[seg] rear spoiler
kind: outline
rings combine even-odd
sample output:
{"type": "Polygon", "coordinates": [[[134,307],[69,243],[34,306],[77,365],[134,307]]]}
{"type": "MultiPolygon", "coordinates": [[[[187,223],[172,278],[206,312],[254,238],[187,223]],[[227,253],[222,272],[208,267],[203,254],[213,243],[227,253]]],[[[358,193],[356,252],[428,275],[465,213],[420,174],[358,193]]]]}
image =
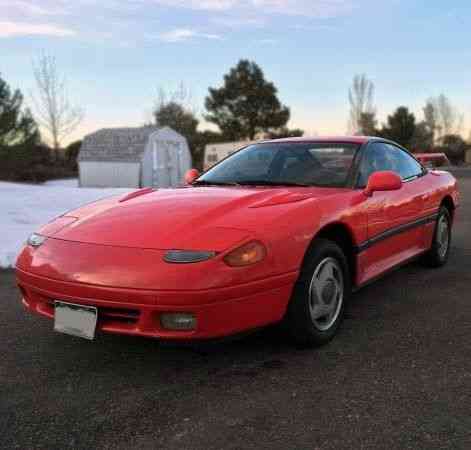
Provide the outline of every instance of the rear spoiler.
{"type": "Polygon", "coordinates": [[[445,153],[419,153],[414,155],[418,161],[419,160],[424,166],[429,166],[436,167],[447,166],[451,164],[448,158],[445,153]]]}

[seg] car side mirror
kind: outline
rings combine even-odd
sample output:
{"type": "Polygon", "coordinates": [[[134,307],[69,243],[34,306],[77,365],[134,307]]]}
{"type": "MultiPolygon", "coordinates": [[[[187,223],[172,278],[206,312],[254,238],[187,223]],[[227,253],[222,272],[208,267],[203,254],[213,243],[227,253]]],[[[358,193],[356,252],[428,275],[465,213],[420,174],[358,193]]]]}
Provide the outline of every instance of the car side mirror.
{"type": "Polygon", "coordinates": [[[197,169],[193,168],[189,170],[188,170],[185,175],[185,180],[186,184],[191,185],[200,175],[199,171],[197,169]]]}
{"type": "Polygon", "coordinates": [[[392,171],[379,171],[374,173],[369,177],[366,189],[364,190],[364,194],[369,197],[376,191],[390,191],[397,190],[401,189],[402,185],[402,180],[398,174],[392,171]]]}

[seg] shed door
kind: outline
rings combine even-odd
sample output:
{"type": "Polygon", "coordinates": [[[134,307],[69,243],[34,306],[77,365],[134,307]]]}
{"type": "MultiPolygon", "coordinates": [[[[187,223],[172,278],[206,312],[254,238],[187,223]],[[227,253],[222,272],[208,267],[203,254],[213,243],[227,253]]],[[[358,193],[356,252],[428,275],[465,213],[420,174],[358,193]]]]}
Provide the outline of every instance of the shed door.
{"type": "Polygon", "coordinates": [[[171,187],[176,186],[182,182],[183,178],[180,161],[181,143],[177,141],[155,141],[153,147],[153,185],[160,187],[171,187]]]}

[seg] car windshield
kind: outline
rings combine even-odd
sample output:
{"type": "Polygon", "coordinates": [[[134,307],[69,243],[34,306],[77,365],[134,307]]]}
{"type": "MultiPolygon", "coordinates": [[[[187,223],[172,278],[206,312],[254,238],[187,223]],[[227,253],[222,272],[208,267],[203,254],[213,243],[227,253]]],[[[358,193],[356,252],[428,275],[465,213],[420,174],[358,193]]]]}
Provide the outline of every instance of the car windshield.
{"type": "Polygon", "coordinates": [[[233,154],[210,169],[195,181],[195,185],[260,185],[275,186],[279,185],[300,186],[345,187],[348,179],[353,160],[360,145],[349,143],[304,143],[263,143],[251,145],[233,154]]]}

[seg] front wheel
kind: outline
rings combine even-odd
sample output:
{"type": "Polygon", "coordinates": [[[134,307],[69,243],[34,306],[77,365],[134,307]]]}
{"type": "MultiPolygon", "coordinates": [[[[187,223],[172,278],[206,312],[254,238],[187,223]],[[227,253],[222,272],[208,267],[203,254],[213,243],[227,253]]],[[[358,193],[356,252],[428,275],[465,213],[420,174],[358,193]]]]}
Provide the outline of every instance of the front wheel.
{"type": "Polygon", "coordinates": [[[425,255],[423,260],[426,265],[430,267],[440,267],[446,264],[449,256],[451,240],[451,217],[447,207],[441,207],[439,211],[435,227],[434,235],[431,248],[425,255]]]}
{"type": "Polygon", "coordinates": [[[339,246],[328,240],[318,239],[307,255],[298,281],[295,287],[285,320],[285,325],[290,334],[298,344],[306,346],[318,346],[326,343],[331,340],[336,333],[343,318],[344,308],[345,303],[350,294],[351,286],[347,260],[339,246]]]}

